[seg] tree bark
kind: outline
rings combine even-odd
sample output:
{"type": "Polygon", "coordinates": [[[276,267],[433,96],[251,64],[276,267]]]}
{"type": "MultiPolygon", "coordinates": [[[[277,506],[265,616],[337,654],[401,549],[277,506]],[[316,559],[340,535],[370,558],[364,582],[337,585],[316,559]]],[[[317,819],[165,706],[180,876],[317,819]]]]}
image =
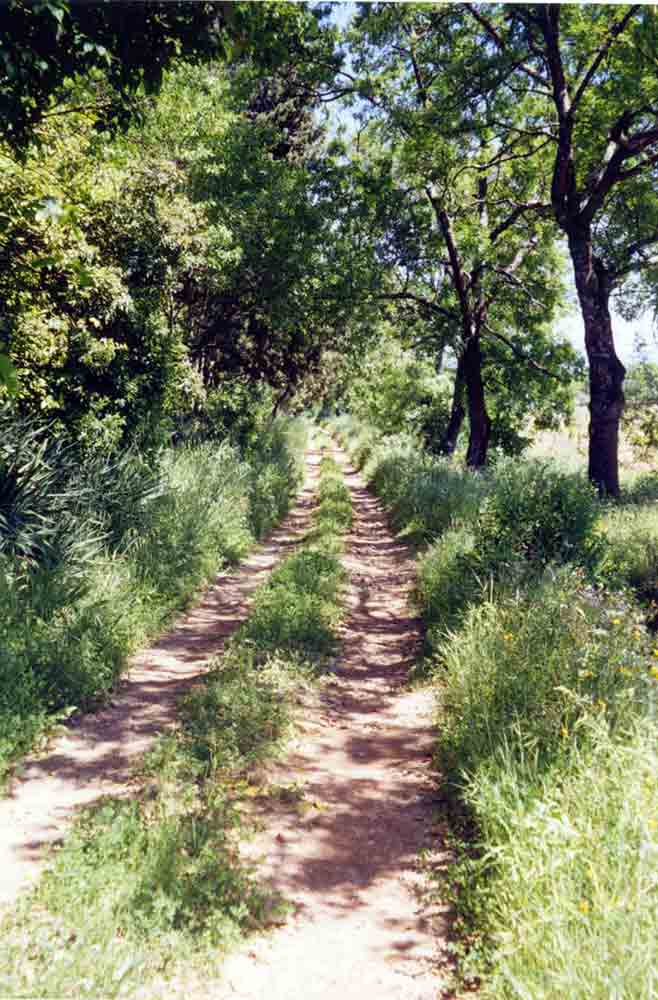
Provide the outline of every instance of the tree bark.
{"type": "Polygon", "coordinates": [[[464,399],[465,379],[464,369],[465,369],[464,352],[459,357],[454,383],[450,418],[438,448],[439,454],[449,456],[454,453],[465,415],[464,399]]]}
{"type": "Polygon", "coordinates": [[[603,262],[593,255],[591,233],[588,229],[567,233],[585,332],[585,343],[589,364],[590,408],[589,453],[588,475],[603,496],[619,497],[618,454],[619,428],[624,405],[623,384],[626,370],[616,354],[609,308],[609,300],[612,289],[611,277],[603,262]]]}
{"type": "Polygon", "coordinates": [[[480,337],[475,335],[470,337],[465,346],[464,355],[464,370],[467,394],[470,433],[466,460],[469,467],[476,469],[483,467],[486,461],[491,426],[491,422],[486,409],[484,386],[482,378],[482,358],[480,337]]]}

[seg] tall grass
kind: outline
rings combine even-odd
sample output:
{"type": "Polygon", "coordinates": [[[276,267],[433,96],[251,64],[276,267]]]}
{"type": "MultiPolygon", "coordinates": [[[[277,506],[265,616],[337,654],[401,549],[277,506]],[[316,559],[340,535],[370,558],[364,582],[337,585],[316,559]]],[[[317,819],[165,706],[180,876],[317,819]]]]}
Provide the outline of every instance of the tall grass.
{"type": "Polygon", "coordinates": [[[139,795],[132,801],[110,799],[83,813],[40,883],[4,917],[0,994],[15,996],[37,992],[41,996],[188,996],[206,993],[227,948],[250,931],[282,921],[288,905],[257,880],[257,873],[240,859],[239,840],[254,830],[249,814],[254,802],[287,790],[263,785],[261,764],[281,749],[293,723],[295,703],[314,678],[322,674],[335,644],[345,576],[336,551],[351,519],[349,496],[334,463],[325,458],[312,528],[300,549],[288,558],[255,595],[252,613],[202,680],[181,704],[179,728],[159,741],[140,767],[139,795]]]}
{"type": "Polygon", "coordinates": [[[469,811],[476,829],[451,877],[458,888],[455,900],[461,928],[470,945],[464,957],[463,971],[479,978],[483,997],[548,999],[559,995],[606,1000],[611,997],[651,1000],[658,984],[655,945],[658,922],[655,894],[658,883],[658,721],[658,668],[638,609],[621,596],[591,589],[577,573],[566,572],[543,579],[520,594],[506,593],[470,612],[459,631],[443,641],[443,672],[437,686],[440,708],[438,747],[440,762],[469,811]]]}
{"type": "Polygon", "coordinates": [[[655,476],[639,479],[620,506],[601,506],[582,477],[542,460],[499,462],[472,486],[467,473],[434,465],[409,442],[403,449],[366,435],[344,417],[339,430],[368,444],[363,469],[388,506],[399,529],[414,522],[430,544],[419,561],[417,599],[426,622],[437,703],[437,760],[445,778],[446,797],[455,804],[457,862],[448,874],[457,916],[459,966],[465,982],[477,982],[480,995],[497,1000],[551,1000],[558,996],[584,1000],[653,1000],[658,994],[656,943],[658,932],[658,649],[645,625],[646,613],[633,592],[658,597],[658,530],[655,476]],[[456,486],[445,500],[440,496],[443,483],[456,486]]]}
{"type": "Polygon", "coordinates": [[[5,421],[6,443],[0,461],[0,776],[17,756],[29,749],[51,719],[77,708],[85,708],[110,690],[131,652],[157,630],[219,569],[236,560],[284,514],[299,484],[305,431],[279,423],[246,461],[229,443],[170,449],[155,459],[131,452],[116,456],[82,454],[33,425],[5,421]]]}

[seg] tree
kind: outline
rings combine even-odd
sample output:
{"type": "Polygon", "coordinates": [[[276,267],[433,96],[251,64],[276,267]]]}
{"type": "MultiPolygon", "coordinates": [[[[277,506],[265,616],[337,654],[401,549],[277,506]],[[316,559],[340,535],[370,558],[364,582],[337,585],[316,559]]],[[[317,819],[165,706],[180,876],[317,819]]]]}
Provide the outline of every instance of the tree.
{"type": "MultiPolygon", "coordinates": [[[[311,12],[306,4],[222,2],[146,2],[136,1],[77,3],[67,0],[9,0],[0,6],[0,138],[8,154],[26,161],[36,144],[49,143],[53,132],[44,126],[73,119],[87,136],[89,123],[97,131],[115,131],[146,114],[150,106],[148,97],[160,91],[166,68],[177,61],[200,62],[243,58],[246,54],[257,59],[262,70],[267,70],[318,42],[321,12],[311,12]]],[[[0,355],[0,384],[8,387],[15,377],[7,355],[0,355]]]]}
{"type": "Polygon", "coordinates": [[[491,429],[483,370],[483,339],[496,340],[547,378],[570,378],[570,372],[546,370],[532,355],[533,345],[546,354],[547,330],[561,291],[559,262],[553,246],[552,225],[527,219],[524,208],[542,196],[542,173],[528,167],[534,147],[508,155],[508,150],[485,132],[475,139],[451,112],[451,96],[464,27],[458,17],[429,8],[376,4],[363,5],[352,36],[356,49],[354,89],[364,99],[361,115],[375,123],[376,143],[384,148],[389,168],[379,171],[383,183],[396,190],[395,198],[382,190],[381,201],[395,204],[385,253],[396,257],[384,298],[414,303],[436,322],[438,344],[450,340],[458,358],[451,420],[444,441],[445,452],[453,450],[464,414],[461,395],[466,394],[469,423],[468,464],[478,469],[486,460],[491,429]]]}
{"type": "Polygon", "coordinates": [[[77,3],[70,0],[9,0],[0,7],[0,137],[16,149],[24,151],[35,136],[36,127],[46,116],[67,113],[71,108],[57,105],[63,96],[71,96],[71,83],[82,76],[96,81],[95,95],[86,94],[82,104],[90,104],[101,125],[126,125],[136,110],[133,97],[142,89],[148,94],[160,90],[165,69],[176,60],[195,62],[231,57],[245,50],[258,57],[262,66],[271,67],[300,47],[302,30],[311,35],[315,18],[309,16],[306,4],[295,6],[283,3],[256,4],[207,0],[191,3],[180,0],[121,0],[114,2],[77,3]]]}
{"type": "MultiPolygon", "coordinates": [[[[649,5],[626,5],[462,4],[459,15],[472,33],[470,79],[459,92],[465,109],[459,120],[474,136],[492,130],[510,151],[526,148],[529,134],[533,137],[537,162],[550,160],[550,192],[545,204],[527,206],[527,211],[550,212],[567,239],[584,326],[590,388],[589,475],[603,494],[618,496],[618,433],[623,404],[624,368],[616,354],[609,305],[612,292],[631,294],[630,280],[655,264],[658,241],[658,75],[655,68],[658,49],[658,15],[649,5]]],[[[460,79],[466,80],[466,63],[460,79]]]]}

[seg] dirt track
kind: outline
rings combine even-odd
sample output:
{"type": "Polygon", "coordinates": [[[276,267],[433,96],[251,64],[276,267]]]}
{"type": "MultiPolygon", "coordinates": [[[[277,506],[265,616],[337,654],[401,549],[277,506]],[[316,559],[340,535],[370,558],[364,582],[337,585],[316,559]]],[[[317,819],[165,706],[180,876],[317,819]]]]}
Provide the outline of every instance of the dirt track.
{"type": "Polygon", "coordinates": [[[75,810],[108,794],[129,794],[133,763],[146,751],[158,734],[175,722],[177,699],[204,670],[209,660],[248,614],[250,596],[276,565],[295,546],[309,526],[317,479],[318,453],[311,451],[308,458],[306,483],[293,509],[277,531],[231,573],[219,575],[198,604],[154,644],[133,659],[131,669],[119,685],[110,704],[98,713],[86,715],[69,725],[50,744],[46,753],[28,758],[17,770],[7,798],[0,801],[0,903],[12,900],[23,885],[38,876],[46,847],[62,837],[75,810]]]}
{"type": "Polygon", "coordinates": [[[430,766],[432,749],[431,694],[426,690],[409,690],[405,685],[420,639],[420,623],[408,611],[408,593],[415,571],[406,549],[392,537],[380,505],[345,461],[346,480],[352,495],[356,520],[348,540],[346,561],[352,581],[335,682],[328,686],[317,707],[309,709],[299,743],[279,766],[272,780],[304,787],[304,800],[298,805],[268,807],[263,814],[267,829],[249,847],[249,857],[263,857],[260,874],[293,905],[295,911],[284,926],[251,941],[226,961],[224,988],[207,994],[222,1000],[432,1000],[443,995],[443,974],[450,966],[446,945],[449,929],[449,911],[428,898],[427,885],[418,869],[419,851],[432,848],[435,862],[442,863],[441,828],[436,822],[434,780],[430,766]]]}
{"type": "MultiPolygon", "coordinates": [[[[432,900],[418,863],[421,850],[431,849],[435,864],[446,860],[441,825],[435,814],[435,777],[432,772],[431,694],[426,690],[410,690],[405,684],[421,638],[420,622],[408,611],[408,593],[415,571],[407,550],[391,534],[382,509],[340,453],[356,513],[345,558],[352,579],[334,677],[307,707],[298,740],[267,775],[273,785],[298,788],[304,797],[266,797],[260,811],[265,831],[243,848],[244,855],[259,862],[259,876],[291,904],[292,912],[283,925],[251,937],[226,962],[221,983],[199,983],[193,995],[221,1000],[430,1000],[446,996],[443,974],[449,972],[449,910],[432,900]]],[[[298,502],[282,527],[232,574],[220,576],[198,606],[135,661],[109,707],[66,728],[44,755],[27,760],[9,798],[0,803],[0,901],[9,901],[40,870],[46,846],[62,837],[76,808],[109,794],[130,794],[132,765],[163,729],[174,723],[176,701],[248,613],[250,595],[305,533],[310,521],[320,455],[310,452],[306,484],[298,502]]]]}

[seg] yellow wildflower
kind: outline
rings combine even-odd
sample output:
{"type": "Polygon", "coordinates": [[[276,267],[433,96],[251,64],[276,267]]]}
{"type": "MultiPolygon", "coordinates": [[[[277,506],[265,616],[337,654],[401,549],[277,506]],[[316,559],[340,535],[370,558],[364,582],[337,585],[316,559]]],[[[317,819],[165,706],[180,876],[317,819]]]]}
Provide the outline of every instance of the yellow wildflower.
{"type": "Polygon", "coordinates": [[[581,900],[579,904],[579,908],[581,912],[585,914],[589,912],[589,903],[585,900],[581,900]]]}

